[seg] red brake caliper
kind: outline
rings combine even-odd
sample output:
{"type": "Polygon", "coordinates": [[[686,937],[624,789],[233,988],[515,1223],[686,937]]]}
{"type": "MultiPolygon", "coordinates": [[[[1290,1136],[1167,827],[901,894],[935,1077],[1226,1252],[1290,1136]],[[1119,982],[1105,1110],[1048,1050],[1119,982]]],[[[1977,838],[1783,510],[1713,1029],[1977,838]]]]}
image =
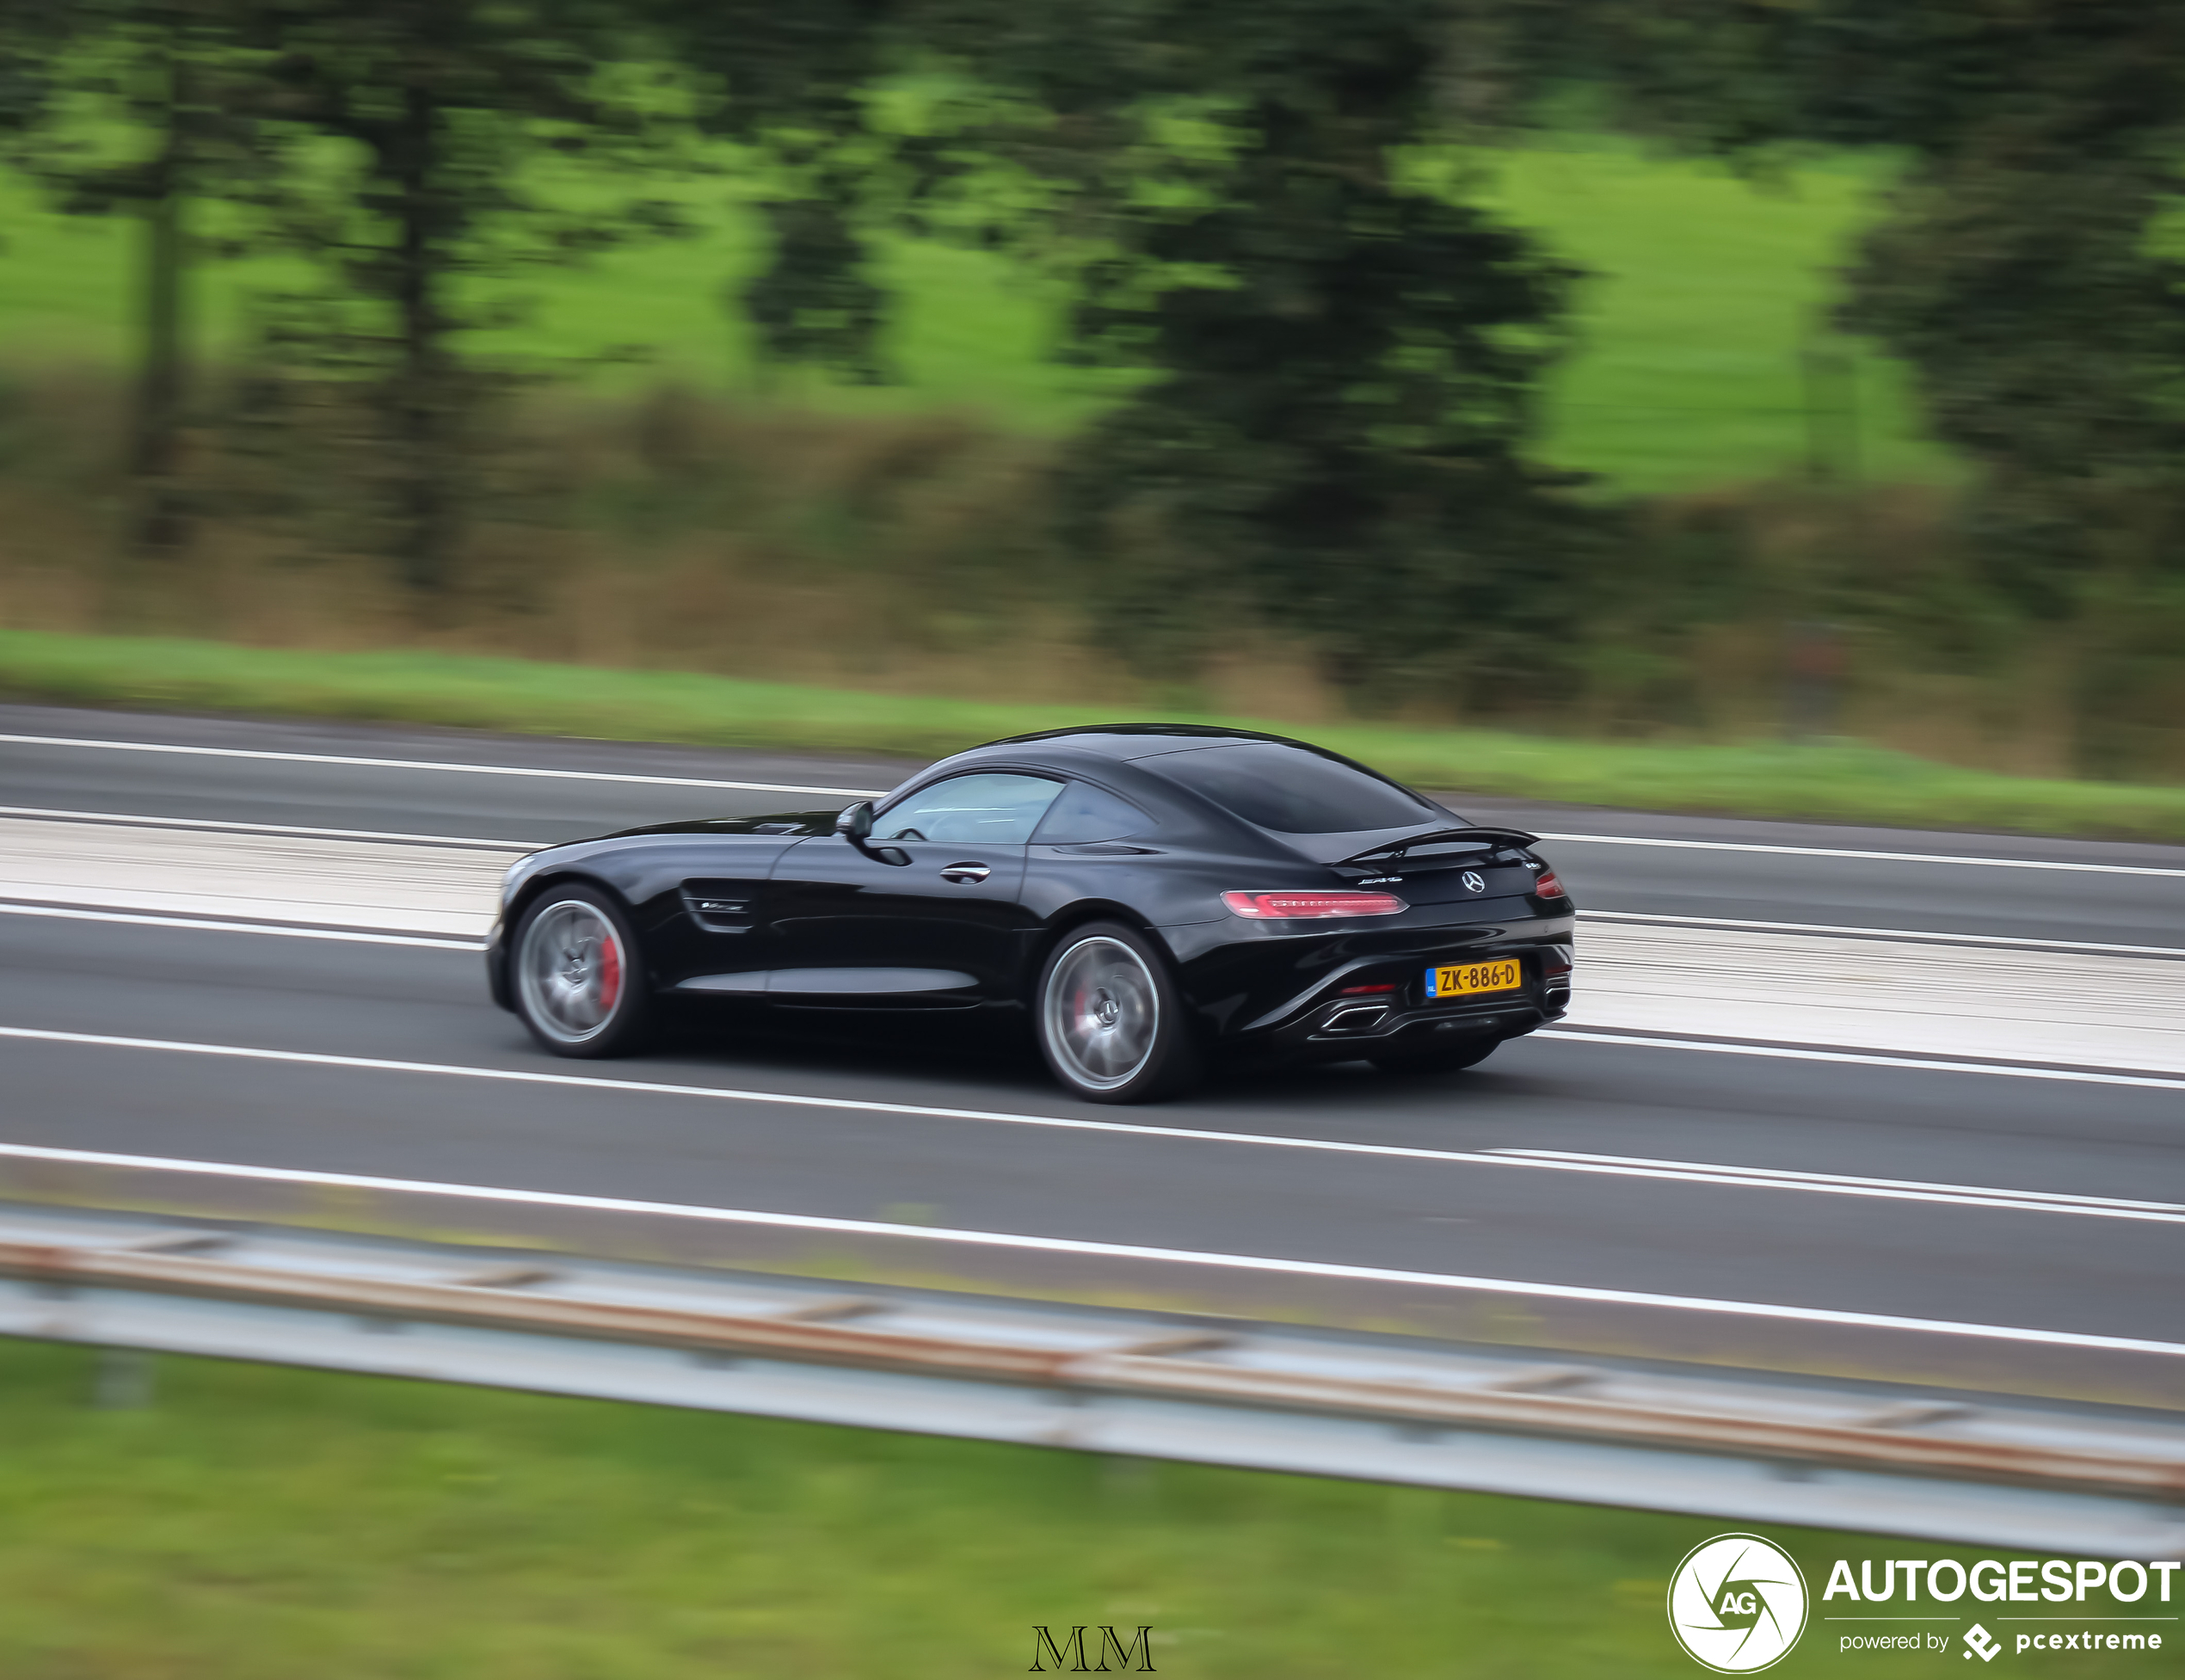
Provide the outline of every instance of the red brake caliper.
{"type": "Polygon", "coordinates": [[[603,1013],[612,1011],[619,998],[621,982],[621,963],[618,941],[610,932],[601,938],[599,951],[599,996],[603,1013]]]}

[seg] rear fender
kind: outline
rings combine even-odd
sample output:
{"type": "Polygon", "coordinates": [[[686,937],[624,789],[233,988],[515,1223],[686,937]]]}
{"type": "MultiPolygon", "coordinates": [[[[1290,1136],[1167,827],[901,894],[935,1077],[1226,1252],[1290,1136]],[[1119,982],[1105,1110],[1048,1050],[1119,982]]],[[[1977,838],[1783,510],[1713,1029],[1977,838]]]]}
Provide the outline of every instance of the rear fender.
{"type": "Polygon", "coordinates": [[[1034,942],[1025,968],[1025,996],[1028,1002],[1031,990],[1054,951],[1069,933],[1091,922],[1111,920],[1123,924],[1144,937],[1167,964],[1173,977],[1179,973],[1176,955],[1159,930],[1129,908],[1111,901],[1089,900],[1074,902],[1056,914],[1034,942]]]}
{"type": "Polygon", "coordinates": [[[1072,932],[1092,922],[1115,920],[1139,933],[1152,946],[1183,997],[1186,1006],[1184,1018],[1194,1026],[1194,1037],[1204,1043],[1212,1040],[1216,1025],[1198,1000],[1191,994],[1176,951],[1160,929],[1125,906],[1108,901],[1086,901],[1074,904],[1060,914],[1038,945],[1029,964],[1025,1000],[1030,1007],[1031,990],[1052,953],[1072,932]]]}

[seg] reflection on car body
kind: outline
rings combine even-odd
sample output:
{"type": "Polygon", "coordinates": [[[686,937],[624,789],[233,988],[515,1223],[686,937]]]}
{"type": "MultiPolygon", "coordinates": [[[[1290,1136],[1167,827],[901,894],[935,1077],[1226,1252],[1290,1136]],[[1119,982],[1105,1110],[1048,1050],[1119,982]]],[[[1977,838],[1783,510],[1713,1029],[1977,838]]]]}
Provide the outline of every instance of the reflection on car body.
{"type": "Polygon", "coordinates": [[[1573,902],[1522,831],[1474,825],[1357,763],[1300,742],[1240,731],[1144,723],[1056,731],[997,742],[932,765],[882,801],[832,811],[675,822],[545,849],[510,871],[487,957],[493,996],[558,1055],[612,1055],[641,1044],[668,994],[775,1010],[1008,1012],[1025,1019],[1060,1082],[1093,1101],[1142,1101],[1185,1089],[1212,1056],[1369,1060],[1385,1068],[1417,1071],[1463,1068],[1566,1011],[1572,965],[1573,902]]]}

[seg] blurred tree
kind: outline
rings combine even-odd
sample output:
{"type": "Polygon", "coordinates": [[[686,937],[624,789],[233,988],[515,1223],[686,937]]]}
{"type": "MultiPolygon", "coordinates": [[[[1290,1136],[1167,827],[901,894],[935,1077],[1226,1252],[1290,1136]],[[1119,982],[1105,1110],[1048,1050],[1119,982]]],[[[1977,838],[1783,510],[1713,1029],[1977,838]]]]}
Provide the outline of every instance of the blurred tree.
{"type": "Polygon", "coordinates": [[[1991,575],[2026,609],[2050,618],[2071,616],[2087,582],[2127,545],[2144,550],[2150,515],[2163,528],[2163,551],[2185,521],[2185,267],[2170,237],[2185,159],[2185,7],[2167,0],[1816,0],[1789,7],[1750,0],[1596,0],[1593,38],[1632,120],[1690,144],[1748,155],[1785,140],[1862,141],[1902,149],[1907,161],[1850,273],[1843,323],[1871,335],[1913,366],[1934,430],[1979,465],[1973,514],[1991,575]]]}
{"type": "Polygon", "coordinates": [[[191,200],[247,194],[268,167],[257,121],[260,55],[253,53],[250,0],[9,0],[0,23],[0,145],[72,215],[129,214],[141,218],[140,329],[130,464],[136,487],[132,537],[145,547],[171,551],[186,541],[189,521],[177,470],[187,406],[188,270],[194,258],[232,243],[193,234],[188,217],[191,200]]]}
{"type": "Polygon", "coordinates": [[[748,180],[773,239],[768,263],[735,290],[729,301],[758,331],[760,351],[780,360],[814,363],[865,383],[883,377],[877,341],[887,305],[875,270],[870,237],[884,213],[877,205],[889,183],[889,161],[900,140],[879,119],[881,89],[911,61],[918,38],[914,0],[640,0],[667,46],[697,78],[695,114],[701,129],[747,148],[748,180]]]}
{"type": "Polygon", "coordinates": [[[1109,630],[1147,672],[1186,677],[1234,608],[1317,645],[1333,680],[1368,704],[1423,691],[1456,700],[1507,699],[1509,680],[1556,658],[1587,520],[1558,489],[1568,482],[1528,462],[1539,380],[1566,347],[1565,315],[1575,273],[1472,201],[1453,147],[1468,58],[1462,6],[1413,0],[1133,0],[1028,16],[1019,6],[970,26],[976,5],[953,13],[981,77],[1022,97],[1011,153],[1048,188],[1044,227],[1073,253],[1074,353],[1147,377],[1086,436],[1070,471],[1077,532],[1096,569],[1109,630]]]}
{"type": "Polygon", "coordinates": [[[1972,550],[1985,581],[2027,618],[2067,637],[2073,693],[2056,696],[2056,709],[2080,720],[2072,754],[2083,773],[2119,774],[2133,748],[2108,720],[2127,710],[2124,672],[2159,707],[2162,675],[2145,655],[2150,625],[2172,624],[2185,588],[2185,266],[2176,238],[2185,151],[2185,5],[2168,0],[1595,0],[1594,43],[1632,120],[1683,141],[1753,158],[1783,141],[1862,142],[1898,149],[1905,165],[1851,268],[1841,317],[1911,364],[1934,432],[1971,458],[1977,475],[1964,503],[1972,550]]]}
{"type": "Polygon", "coordinates": [[[52,58],[66,40],[68,11],[60,0],[0,0],[0,137],[14,138],[47,117],[52,94],[52,58]]]}
{"type": "Polygon", "coordinates": [[[314,138],[297,149],[274,211],[284,242],[320,270],[320,288],[279,298],[268,338],[276,358],[317,376],[323,395],[361,398],[369,428],[342,441],[354,459],[345,477],[378,485],[370,521],[413,587],[428,594],[447,584],[473,477],[482,403],[503,375],[461,350],[461,334],[514,318],[506,298],[489,303],[477,282],[535,265],[575,262],[626,238],[674,232],[680,220],[668,204],[636,191],[616,193],[659,154],[677,111],[671,77],[648,66],[630,8],[595,0],[258,0],[277,46],[274,109],[286,127],[314,138]],[[581,190],[554,174],[553,160],[580,156],[594,165],[581,190]]]}

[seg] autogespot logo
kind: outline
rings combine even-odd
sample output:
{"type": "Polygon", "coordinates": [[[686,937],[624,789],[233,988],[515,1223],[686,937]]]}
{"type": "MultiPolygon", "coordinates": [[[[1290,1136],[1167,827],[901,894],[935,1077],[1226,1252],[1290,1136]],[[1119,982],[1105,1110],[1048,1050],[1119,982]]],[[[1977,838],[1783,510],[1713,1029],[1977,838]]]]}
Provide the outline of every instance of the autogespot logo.
{"type": "Polygon", "coordinates": [[[1807,1618],[1808,1592],[1801,1572],[1789,1555],[1764,1538],[1749,1534],[1729,1534],[1706,1541],[1685,1556],[1671,1579],[1667,1610],[1673,1634],[1687,1653],[1706,1667],[1723,1673],[1749,1673],[1769,1668],[1790,1652],[1801,1634],[1807,1618]]]}

